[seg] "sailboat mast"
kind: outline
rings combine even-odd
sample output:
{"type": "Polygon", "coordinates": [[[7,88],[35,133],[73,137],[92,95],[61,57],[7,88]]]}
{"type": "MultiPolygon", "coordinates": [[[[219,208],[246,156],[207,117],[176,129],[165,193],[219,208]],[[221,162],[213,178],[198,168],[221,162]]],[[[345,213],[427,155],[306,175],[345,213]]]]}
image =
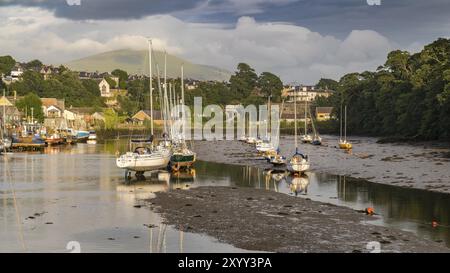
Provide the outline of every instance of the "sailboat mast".
{"type": "Polygon", "coordinates": [[[304,125],[305,131],[305,135],[306,137],[308,133],[307,126],[307,114],[308,98],[308,92],[306,92],[305,108],[305,118],[304,125]]]}
{"type": "Polygon", "coordinates": [[[268,121],[269,125],[268,123],[269,136],[269,140],[271,140],[272,136],[272,132],[271,131],[272,127],[271,120],[271,95],[269,95],[268,100],[268,112],[269,110],[268,117],[268,121]]]}
{"type": "Polygon", "coordinates": [[[2,138],[4,137],[4,134],[6,134],[6,107],[7,106],[3,105],[3,115],[2,124],[3,122],[2,138]]]}
{"type": "Polygon", "coordinates": [[[169,91],[168,89],[169,93],[169,114],[172,120],[173,117],[172,115],[173,103],[172,88],[172,83],[169,83],[169,91]]]}
{"type": "Polygon", "coordinates": [[[150,98],[150,105],[151,131],[151,132],[152,137],[154,133],[154,129],[153,106],[153,97],[152,78],[152,40],[150,39],[148,40],[149,44],[149,80],[150,98]]]}
{"type": "MultiPolygon", "coordinates": [[[[167,92],[167,52],[165,52],[164,59],[164,102],[165,106],[166,118],[165,123],[167,123],[169,118],[170,118],[170,111],[168,103],[167,92]]],[[[167,130],[167,125],[166,128],[167,130]]]]}
{"type": "Polygon", "coordinates": [[[342,124],[343,115],[342,108],[343,105],[341,101],[340,114],[340,141],[342,141],[342,128],[343,130],[342,126],[343,122],[342,124]]]}
{"type": "Polygon", "coordinates": [[[182,63],[181,68],[181,93],[182,115],[182,130],[183,140],[185,140],[185,121],[185,115],[184,110],[185,104],[184,87],[184,66],[182,63]]]}
{"type": "Polygon", "coordinates": [[[347,142],[347,105],[345,105],[345,125],[344,129],[345,127],[345,132],[344,141],[347,142]]]}
{"type": "Polygon", "coordinates": [[[163,101],[163,97],[161,87],[160,72],[158,62],[156,65],[157,73],[158,87],[160,99],[160,110],[164,120],[164,132],[167,133],[166,119],[165,110],[165,101],[163,101]]]}
{"type": "MultiPolygon", "coordinates": [[[[294,112],[295,128],[295,141],[296,153],[298,149],[297,132],[297,101],[296,103],[297,97],[297,95],[298,94],[294,93],[294,112]]],[[[294,91],[295,93],[295,90],[294,91]]]]}

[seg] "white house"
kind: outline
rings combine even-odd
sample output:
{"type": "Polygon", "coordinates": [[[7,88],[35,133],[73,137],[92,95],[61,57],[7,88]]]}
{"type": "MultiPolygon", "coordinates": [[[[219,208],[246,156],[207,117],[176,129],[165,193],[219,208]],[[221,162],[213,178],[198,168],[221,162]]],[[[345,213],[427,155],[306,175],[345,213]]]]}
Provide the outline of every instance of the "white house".
{"type": "Polygon", "coordinates": [[[321,96],[324,97],[329,97],[335,91],[329,90],[317,89],[313,86],[295,86],[288,90],[285,90],[285,94],[288,98],[288,102],[293,102],[294,98],[299,102],[311,102],[315,100],[316,98],[321,96]]]}
{"type": "Polygon", "coordinates": [[[22,67],[16,65],[13,69],[10,74],[12,81],[13,82],[18,81],[23,74],[24,72],[22,68],[22,67]]]}
{"type": "Polygon", "coordinates": [[[111,97],[112,95],[109,83],[104,78],[99,82],[99,86],[100,92],[102,97],[111,97]]]}
{"type": "Polygon", "coordinates": [[[46,108],[44,113],[45,115],[45,117],[52,118],[61,118],[63,113],[61,109],[54,105],[52,105],[46,108]]]}

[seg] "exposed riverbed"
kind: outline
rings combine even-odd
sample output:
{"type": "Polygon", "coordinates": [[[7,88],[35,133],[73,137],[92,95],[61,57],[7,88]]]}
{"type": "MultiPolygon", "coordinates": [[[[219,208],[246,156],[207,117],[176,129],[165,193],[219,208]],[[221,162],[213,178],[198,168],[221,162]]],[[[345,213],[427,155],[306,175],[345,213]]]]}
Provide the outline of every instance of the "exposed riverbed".
{"type": "MultiPolygon", "coordinates": [[[[450,212],[450,198],[448,194],[383,185],[326,173],[326,169],[308,173],[306,177],[295,179],[284,175],[265,171],[266,163],[256,158],[250,146],[236,142],[196,142],[194,148],[199,154],[200,159],[225,163],[197,162],[194,172],[171,175],[163,174],[141,181],[133,180],[131,184],[124,184],[123,171],[116,168],[114,154],[126,148],[126,143],[107,142],[107,144],[93,145],[82,144],[72,147],[47,149],[44,154],[15,154],[0,158],[0,224],[0,252],[22,251],[37,252],[68,252],[65,248],[68,241],[79,241],[84,252],[241,252],[249,250],[278,251],[322,251],[312,248],[291,248],[289,243],[272,248],[246,244],[232,240],[236,233],[230,232],[228,237],[207,230],[212,226],[199,226],[201,219],[191,225],[192,229],[185,229],[192,219],[188,217],[193,211],[187,211],[184,218],[172,219],[158,212],[167,213],[172,207],[160,208],[156,212],[144,208],[145,200],[154,197],[156,192],[168,192],[167,198],[188,200],[198,189],[184,192],[179,190],[203,187],[214,187],[199,190],[226,192],[223,187],[234,187],[245,192],[245,198],[231,213],[226,200],[237,200],[244,195],[223,195],[220,200],[230,213],[220,221],[234,222],[234,226],[243,228],[238,220],[234,221],[232,215],[239,215],[240,206],[245,206],[249,194],[254,193],[253,198],[272,196],[291,207],[275,207],[280,225],[291,212],[298,216],[292,208],[304,209],[306,197],[314,203],[311,219],[312,226],[322,223],[331,229],[346,219],[355,227],[360,225],[369,226],[373,234],[357,234],[359,245],[349,245],[345,248],[332,247],[327,243],[321,245],[324,251],[367,251],[362,243],[366,235],[368,240],[383,241],[382,248],[391,251],[407,251],[408,246],[414,251],[424,252],[447,251],[445,245],[450,246],[449,220],[450,212]],[[336,212],[334,223],[321,219],[318,213],[320,206],[330,207],[329,212],[336,212]],[[356,211],[372,206],[379,215],[367,218],[356,211]],[[438,226],[432,227],[431,221],[438,221],[438,226]],[[330,206],[323,203],[347,207],[343,208],[330,206]]],[[[257,199],[248,213],[273,209],[265,206],[264,199],[257,199]]],[[[351,156],[335,149],[330,158],[335,158],[342,153],[344,157],[351,156]]],[[[320,158],[314,150],[310,150],[312,161],[320,158]]],[[[332,152],[332,147],[319,147],[325,157],[327,148],[332,152]]],[[[202,218],[217,217],[202,211],[202,218]]],[[[309,218],[299,218],[307,225],[309,218]]],[[[305,149],[314,149],[318,148],[306,145],[305,149]]],[[[414,152],[423,149],[416,146],[414,152]]],[[[395,145],[387,145],[399,150],[395,145]]]]}
{"type": "MultiPolygon", "coordinates": [[[[353,144],[353,150],[349,153],[336,147],[339,139],[335,136],[323,136],[323,146],[315,146],[307,144],[300,144],[300,150],[309,156],[311,161],[311,172],[350,176],[367,180],[372,182],[393,185],[402,187],[422,189],[439,192],[450,193],[450,146],[428,143],[418,143],[414,145],[406,144],[377,144],[375,138],[353,137],[349,139],[353,144]]],[[[256,166],[262,168],[267,168],[271,166],[255,154],[254,146],[236,141],[204,141],[195,143],[195,148],[201,160],[232,164],[256,166]]],[[[293,136],[282,136],[280,142],[280,149],[282,154],[289,157],[295,150],[294,140],[293,136]]]]}
{"type": "Polygon", "coordinates": [[[378,248],[383,252],[448,252],[448,249],[437,243],[417,238],[410,233],[366,223],[374,216],[366,216],[353,210],[346,208],[314,201],[307,198],[297,198],[283,194],[249,188],[225,187],[201,187],[187,191],[179,190],[157,193],[156,198],[149,200],[150,207],[161,213],[168,223],[176,226],[181,230],[206,234],[218,238],[223,241],[244,249],[277,252],[368,252],[374,249],[368,247],[369,242],[379,242],[378,248]]]}

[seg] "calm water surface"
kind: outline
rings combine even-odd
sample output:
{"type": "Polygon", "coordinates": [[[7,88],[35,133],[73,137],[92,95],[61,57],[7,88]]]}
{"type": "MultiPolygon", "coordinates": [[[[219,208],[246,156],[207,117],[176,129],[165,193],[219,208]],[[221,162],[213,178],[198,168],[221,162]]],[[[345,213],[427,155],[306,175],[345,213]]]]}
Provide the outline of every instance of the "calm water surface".
{"type": "Polygon", "coordinates": [[[69,241],[79,241],[83,252],[240,252],[245,251],[219,242],[208,236],[181,232],[172,227],[161,224],[160,216],[145,208],[134,208],[139,199],[152,198],[153,192],[178,188],[188,188],[206,185],[227,186],[233,185],[266,189],[305,198],[361,209],[371,206],[381,216],[371,223],[411,231],[421,237],[443,241],[450,247],[449,221],[450,211],[450,195],[434,193],[411,189],[404,189],[331,175],[310,173],[306,177],[295,178],[254,168],[203,162],[197,162],[193,172],[170,176],[166,174],[155,175],[145,181],[133,181],[128,185],[124,183],[123,171],[115,167],[115,152],[124,148],[113,143],[101,145],[90,145],[80,144],[73,147],[48,149],[45,154],[14,154],[0,160],[0,252],[22,251],[37,252],[68,252],[65,247],[69,241]],[[438,221],[439,227],[432,228],[430,223],[434,220],[438,221]]]}

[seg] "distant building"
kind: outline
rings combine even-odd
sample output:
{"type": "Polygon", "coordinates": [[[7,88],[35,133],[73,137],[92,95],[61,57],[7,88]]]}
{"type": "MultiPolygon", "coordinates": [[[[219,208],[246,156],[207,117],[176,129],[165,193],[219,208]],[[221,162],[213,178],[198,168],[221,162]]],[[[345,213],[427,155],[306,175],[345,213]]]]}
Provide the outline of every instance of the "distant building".
{"type": "Polygon", "coordinates": [[[42,76],[43,74],[44,80],[48,80],[53,74],[57,74],[59,73],[59,69],[52,66],[46,66],[44,65],[39,72],[42,76]]]}
{"type": "Polygon", "coordinates": [[[187,79],[183,82],[185,83],[185,88],[188,90],[193,90],[197,88],[198,86],[198,81],[191,79],[187,79]]]}
{"type": "Polygon", "coordinates": [[[111,89],[109,84],[104,77],[103,79],[99,80],[98,83],[99,88],[101,95],[101,97],[110,97],[112,96],[111,89]]]}
{"type": "Polygon", "coordinates": [[[16,64],[12,70],[11,69],[10,77],[12,82],[19,81],[22,76],[24,72],[24,70],[20,64],[16,64]]]}
{"type": "MultiPolygon", "coordinates": [[[[138,112],[131,118],[135,124],[139,125],[143,125],[145,121],[151,121],[151,111],[149,110],[141,110],[138,112]]],[[[154,116],[153,120],[155,124],[159,124],[159,125],[163,124],[163,120],[161,111],[157,110],[153,110],[153,116],[154,116]]]]}
{"type": "Polygon", "coordinates": [[[63,112],[62,109],[61,109],[56,106],[52,105],[46,109],[45,116],[49,118],[58,118],[62,117],[63,112]]]}
{"type": "Polygon", "coordinates": [[[105,117],[103,113],[95,112],[96,113],[92,114],[92,120],[95,122],[100,122],[98,121],[105,122],[105,117]]]}
{"type": "Polygon", "coordinates": [[[0,115],[0,124],[3,124],[3,122],[6,122],[7,127],[11,127],[19,124],[21,120],[22,116],[22,113],[15,107],[13,102],[9,99],[8,98],[4,96],[0,98],[0,110],[1,108],[0,115]],[[5,107],[5,121],[2,120],[3,116],[3,107],[5,107]]]}
{"type": "Polygon", "coordinates": [[[42,109],[45,117],[52,118],[57,118],[62,117],[65,109],[65,101],[63,100],[58,99],[54,98],[41,98],[42,105],[42,109]]]}
{"type": "Polygon", "coordinates": [[[328,97],[334,93],[334,90],[316,89],[315,86],[300,85],[300,86],[285,86],[282,92],[283,96],[287,98],[287,102],[294,102],[294,98],[297,102],[310,102],[314,101],[317,97],[328,97]]]}
{"type": "Polygon", "coordinates": [[[316,119],[319,121],[324,121],[329,120],[331,119],[331,115],[333,110],[333,107],[316,107],[316,119]]]}

